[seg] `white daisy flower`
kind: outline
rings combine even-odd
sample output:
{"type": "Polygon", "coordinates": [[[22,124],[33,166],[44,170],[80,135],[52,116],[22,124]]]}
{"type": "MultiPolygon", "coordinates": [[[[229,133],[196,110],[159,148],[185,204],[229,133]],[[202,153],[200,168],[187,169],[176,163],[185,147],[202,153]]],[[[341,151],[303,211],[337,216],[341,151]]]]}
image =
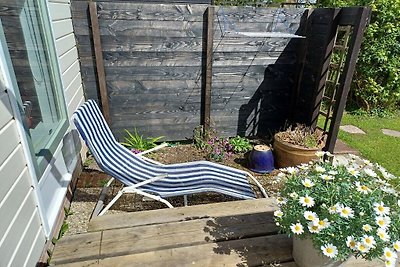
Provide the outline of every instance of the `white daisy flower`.
{"type": "Polygon", "coordinates": [[[340,205],[339,204],[335,204],[334,206],[329,207],[328,211],[330,214],[334,214],[338,212],[338,209],[340,205]]]}
{"type": "Polygon", "coordinates": [[[323,180],[328,181],[335,179],[334,178],[334,176],[330,175],[321,174],[320,176],[323,180]]]}
{"type": "Polygon", "coordinates": [[[394,260],[385,260],[385,267],[395,267],[396,265],[396,261],[394,260]]]}
{"type": "Polygon", "coordinates": [[[391,221],[390,217],[386,216],[377,216],[375,219],[378,226],[383,229],[387,229],[390,225],[391,221]]]}
{"type": "Polygon", "coordinates": [[[304,213],[304,217],[306,220],[313,221],[318,219],[318,217],[316,213],[314,212],[309,211],[305,211],[304,213]]]}
{"type": "Polygon", "coordinates": [[[380,228],[377,230],[377,234],[380,239],[386,242],[390,240],[390,238],[385,229],[380,228]]]}
{"type": "Polygon", "coordinates": [[[326,171],[325,168],[321,167],[323,166],[316,165],[315,168],[316,171],[320,173],[324,173],[326,171]]]}
{"type": "Polygon", "coordinates": [[[334,170],[332,170],[327,173],[334,176],[338,174],[338,172],[334,170]]]}
{"type": "Polygon", "coordinates": [[[376,241],[375,241],[373,236],[364,235],[362,238],[362,242],[368,247],[370,248],[374,248],[376,244],[376,241]]]}
{"type": "Polygon", "coordinates": [[[369,168],[365,168],[364,171],[366,174],[372,177],[377,177],[377,175],[373,170],[369,168]]]}
{"type": "Polygon", "coordinates": [[[363,193],[363,194],[367,194],[373,191],[368,187],[365,185],[361,185],[360,182],[356,181],[358,182],[355,182],[356,188],[357,191],[363,193]]]}
{"type": "Polygon", "coordinates": [[[349,167],[348,169],[347,167],[347,171],[352,175],[356,177],[359,176],[360,172],[354,168],[353,167],[349,167]]]}
{"type": "Polygon", "coordinates": [[[305,187],[310,188],[314,186],[315,185],[310,179],[306,178],[307,179],[302,180],[302,183],[305,187]]]}
{"type": "Polygon", "coordinates": [[[357,242],[356,244],[356,248],[359,252],[363,253],[367,253],[369,251],[369,247],[368,247],[362,242],[357,242]]]}
{"type": "Polygon", "coordinates": [[[322,230],[321,229],[317,224],[316,226],[313,222],[309,222],[308,224],[308,228],[310,233],[318,233],[322,230]]]}
{"type": "Polygon", "coordinates": [[[282,172],[281,172],[277,174],[277,176],[282,178],[287,176],[286,175],[286,174],[282,172]]]}
{"type": "Polygon", "coordinates": [[[400,198],[397,203],[400,208],[400,198]]]}
{"type": "Polygon", "coordinates": [[[277,218],[281,218],[283,216],[283,212],[281,210],[277,210],[275,211],[274,212],[274,216],[279,217],[277,218]]]}
{"type": "Polygon", "coordinates": [[[330,243],[327,244],[323,246],[321,246],[321,249],[324,255],[330,258],[335,258],[338,253],[337,247],[330,243]]]}
{"type": "Polygon", "coordinates": [[[281,205],[286,204],[287,201],[288,200],[282,197],[277,197],[276,200],[278,205],[281,205]]]}
{"type": "Polygon", "coordinates": [[[370,224],[364,224],[362,227],[362,228],[365,232],[369,232],[372,231],[372,228],[370,224]]]}
{"type": "Polygon", "coordinates": [[[315,203],[314,199],[313,198],[308,196],[307,194],[305,197],[300,197],[299,201],[302,206],[309,207],[313,207],[315,203]]]}
{"type": "Polygon", "coordinates": [[[309,165],[308,164],[304,164],[304,163],[298,166],[298,168],[302,170],[306,170],[309,169],[309,165]]]}
{"type": "Polygon", "coordinates": [[[399,240],[395,242],[394,241],[393,246],[394,250],[397,250],[395,251],[400,252],[400,240],[399,240]]]}
{"type": "Polygon", "coordinates": [[[338,208],[338,212],[341,217],[348,218],[353,218],[354,216],[354,212],[352,208],[348,207],[341,206],[338,208]]]}
{"type": "Polygon", "coordinates": [[[375,203],[373,204],[374,208],[376,214],[380,216],[387,215],[389,215],[390,211],[390,207],[386,207],[384,203],[382,202],[378,203],[375,203]]]}
{"type": "Polygon", "coordinates": [[[297,173],[297,168],[293,167],[290,167],[286,168],[286,170],[289,174],[293,174],[297,173]]]}
{"type": "Polygon", "coordinates": [[[296,199],[298,196],[299,195],[295,192],[293,192],[289,194],[290,197],[294,199],[296,199]]]}
{"type": "Polygon", "coordinates": [[[397,257],[397,253],[396,253],[392,250],[390,248],[386,247],[385,249],[384,247],[384,252],[383,257],[387,260],[393,260],[397,259],[398,255],[397,257]]]}
{"type": "Polygon", "coordinates": [[[351,249],[355,249],[356,247],[356,242],[353,236],[348,236],[346,240],[346,245],[351,249]]]}
{"type": "Polygon", "coordinates": [[[330,223],[326,217],[324,220],[317,219],[313,221],[314,225],[318,225],[321,229],[324,229],[330,226],[330,223]]]}
{"type": "Polygon", "coordinates": [[[366,159],[363,159],[364,164],[369,165],[373,165],[370,163],[372,162],[366,159]]]}
{"type": "Polygon", "coordinates": [[[297,235],[299,235],[303,233],[304,233],[304,231],[303,226],[299,223],[295,223],[297,224],[291,224],[290,229],[291,227],[292,232],[297,235]]]}

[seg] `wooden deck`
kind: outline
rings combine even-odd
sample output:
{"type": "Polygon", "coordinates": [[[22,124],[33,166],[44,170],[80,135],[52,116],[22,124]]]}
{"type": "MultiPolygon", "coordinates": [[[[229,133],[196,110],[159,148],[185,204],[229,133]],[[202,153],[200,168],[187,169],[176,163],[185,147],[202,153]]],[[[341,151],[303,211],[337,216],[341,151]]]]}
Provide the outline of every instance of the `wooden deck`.
{"type": "MultiPolygon", "coordinates": [[[[284,235],[279,234],[273,219],[273,211],[277,208],[272,199],[256,199],[195,206],[111,215],[106,215],[95,218],[91,221],[88,233],[65,237],[58,242],[52,257],[51,265],[64,266],[158,266],[162,267],[171,266],[271,266],[296,267],[291,255],[292,241],[284,235]]],[[[377,266],[382,266],[382,264],[351,260],[345,266],[360,266],[364,267],[377,266]]]]}
{"type": "Polygon", "coordinates": [[[285,236],[277,234],[277,228],[274,222],[272,214],[276,207],[272,200],[266,199],[238,201],[168,209],[112,215],[105,215],[92,220],[89,227],[90,232],[62,238],[57,244],[51,260],[51,265],[74,266],[87,266],[91,265],[112,266],[177,266],[258,266],[281,261],[285,267],[297,266],[292,262],[291,249],[291,240],[285,236]]]}

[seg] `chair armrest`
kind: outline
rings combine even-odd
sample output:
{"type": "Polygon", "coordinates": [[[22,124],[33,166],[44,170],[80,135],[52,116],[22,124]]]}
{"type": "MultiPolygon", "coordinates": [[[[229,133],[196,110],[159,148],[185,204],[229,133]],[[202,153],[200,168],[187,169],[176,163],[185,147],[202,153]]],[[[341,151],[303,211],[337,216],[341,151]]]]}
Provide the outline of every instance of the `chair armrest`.
{"type": "Polygon", "coordinates": [[[126,187],[122,190],[126,189],[135,188],[137,188],[144,185],[154,182],[167,177],[169,175],[167,174],[162,174],[151,178],[144,181],[131,186],[126,187]]]}
{"type": "Polygon", "coordinates": [[[136,154],[136,155],[140,155],[140,156],[154,151],[158,150],[167,146],[168,146],[168,143],[163,143],[155,147],[150,149],[136,154]]]}

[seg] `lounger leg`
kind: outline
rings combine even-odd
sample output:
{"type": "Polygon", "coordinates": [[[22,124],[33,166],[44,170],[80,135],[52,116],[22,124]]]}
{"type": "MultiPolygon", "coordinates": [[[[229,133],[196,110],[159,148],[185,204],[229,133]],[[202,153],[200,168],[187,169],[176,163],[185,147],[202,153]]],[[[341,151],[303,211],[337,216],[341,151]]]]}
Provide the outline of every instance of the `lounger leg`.
{"type": "Polygon", "coordinates": [[[185,207],[189,205],[188,204],[187,195],[184,195],[184,205],[185,207]]]}
{"type": "Polygon", "coordinates": [[[123,193],[123,189],[121,190],[120,190],[117,194],[99,214],[99,216],[103,215],[117,200],[121,197],[124,192],[123,193]]]}
{"type": "Polygon", "coordinates": [[[256,178],[249,173],[246,174],[257,184],[255,185],[257,185],[264,196],[266,198],[268,198],[268,196],[265,190],[259,182],[258,182],[256,178]]]}

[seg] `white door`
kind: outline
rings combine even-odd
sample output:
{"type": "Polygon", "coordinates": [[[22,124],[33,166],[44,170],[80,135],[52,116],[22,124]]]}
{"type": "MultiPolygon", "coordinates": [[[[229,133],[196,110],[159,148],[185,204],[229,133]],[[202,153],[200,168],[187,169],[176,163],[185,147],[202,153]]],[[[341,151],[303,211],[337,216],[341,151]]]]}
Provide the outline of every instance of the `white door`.
{"type": "Polygon", "coordinates": [[[47,10],[46,1],[28,0],[18,0],[16,1],[1,1],[0,10],[7,10],[11,12],[0,12],[1,26],[0,30],[2,54],[1,60],[6,72],[4,76],[8,78],[7,86],[14,105],[14,112],[20,124],[20,131],[30,167],[30,171],[33,177],[33,184],[36,189],[43,222],[48,236],[50,235],[62,203],[71,176],[67,170],[62,151],[63,139],[68,126],[65,103],[52,34],[50,26],[50,21],[47,10]]]}

